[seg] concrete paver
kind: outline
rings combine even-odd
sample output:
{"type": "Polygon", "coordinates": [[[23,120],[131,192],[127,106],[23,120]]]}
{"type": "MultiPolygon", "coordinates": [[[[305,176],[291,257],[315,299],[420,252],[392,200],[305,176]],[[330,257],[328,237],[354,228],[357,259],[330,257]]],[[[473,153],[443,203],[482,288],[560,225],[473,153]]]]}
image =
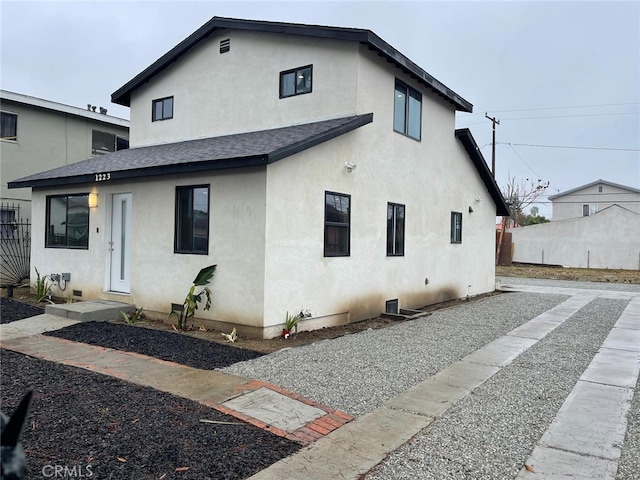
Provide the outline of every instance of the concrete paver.
{"type": "Polygon", "coordinates": [[[550,479],[557,480],[614,480],[617,472],[617,463],[610,460],[587,456],[541,446],[537,446],[526,464],[529,468],[523,467],[515,480],[546,480],[550,479]],[[579,471],[575,471],[577,464],[581,466],[579,471]]]}
{"type": "Polygon", "coordinates": [[[19,320],[9,323],[0,325],[0,339],[5,340],[27,337],[42,333],[59,329],[78,323],[76,320],[68,319],[44,313],[27,319],[19,320]]]}
{"type": "Polygon", "coordinates": [[[262,388],[222,403],[223,406],[248,415],[265,423],[287,431],[294,431],[325,415],[323,410],[299,402],[282,394],[266,388],[262,388]]]}

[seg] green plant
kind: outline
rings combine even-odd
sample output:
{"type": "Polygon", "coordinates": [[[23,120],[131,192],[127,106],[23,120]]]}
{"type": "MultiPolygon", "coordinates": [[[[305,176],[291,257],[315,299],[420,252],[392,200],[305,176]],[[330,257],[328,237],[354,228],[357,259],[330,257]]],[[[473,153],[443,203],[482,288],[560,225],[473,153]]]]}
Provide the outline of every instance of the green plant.
{"type": "Polygon", "coordinates": [[[53,284],[50,280],[50,278],[48,275],[40,276],[38,269],[34,267],[36,272],[37,277],[35,283],[31,285],[31,289],[35,295],[38,302],[42,301],[48,296],[50,296],[50,289],[53,284]]]}
{"type": "Polygon", "coordinates": [[[143,309],[143,307],[141,307],[130,313],[122,311],[121,312],[123,319],[128,325],[132,325],[136,323],[141,319],[144,318],[143,309]]]}
{"type": "Polygon", "coordinates": [[[202,302],[204,294],[206,301],[203,310],[209,310],[211,306],[211,291],[207,286],[214,274],[217,265],[211,265],[200,270],[184,300],[181,311],[173,311],[169,314],[169,318],[174,315],[177,317],[177,328],[180,330],[186,330],[189,319],[194,317],[198,307],[198,303],[202,302]],[[200,290],[196,295],[196,287],[205,287],[200,290]]]}
{"type": "Polygon", "coordinates": [[[296,328],[301,318],[300,314],[295,315],[291,315],[287,312],[286,316],[285,325],[285,330],[290,333],[291,333],[294,328],[296,328]]]}

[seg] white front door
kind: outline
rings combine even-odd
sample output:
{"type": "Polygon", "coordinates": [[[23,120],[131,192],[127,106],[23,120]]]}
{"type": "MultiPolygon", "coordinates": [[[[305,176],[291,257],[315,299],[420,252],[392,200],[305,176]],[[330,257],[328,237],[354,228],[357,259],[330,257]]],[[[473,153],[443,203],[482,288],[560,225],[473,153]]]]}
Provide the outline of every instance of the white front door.
{"type": "Polygon", "coordinates": [[[112,198],[111,219],[111,236],[109,244],[110,260],[110,283],[109,290],[115,292],[130,293],[130,262],[131,240],[132,193],[124,193],[122,194],[113,194],[112,198]]]}

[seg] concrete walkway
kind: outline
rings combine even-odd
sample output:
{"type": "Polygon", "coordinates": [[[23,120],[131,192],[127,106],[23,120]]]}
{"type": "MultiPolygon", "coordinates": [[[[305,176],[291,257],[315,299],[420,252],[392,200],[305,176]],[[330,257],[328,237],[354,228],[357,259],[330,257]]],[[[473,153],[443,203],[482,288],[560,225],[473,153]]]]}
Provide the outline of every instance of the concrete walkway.
{"type": "MultiPolygon", "coordinates": [[[[49,360],[80,367],[189,398],[306,445],[303,449],[253,476],[253,480],[299,480],[302,471],[305,479],[360,478],[461,400],[598,297],[629,300],[628,305],[534,450],[517,478],[614,478],[626,429],[626,414],[634,394],[640,366],[640,293],[632,292],[509,285],[503,290],[570,295],[569,299],[470,354],[398,396],[387,401],[384,406],[352,421],[348,415],[330,409],[269,384],[215,371],[203,371],[135,354],[81,344],[39,335],[33,324],[38,317],[0,326],[0,346],[49,360]]],[[[37,321],[57,328],[64,326],[63,320],[50,318],[37,321]]]]}

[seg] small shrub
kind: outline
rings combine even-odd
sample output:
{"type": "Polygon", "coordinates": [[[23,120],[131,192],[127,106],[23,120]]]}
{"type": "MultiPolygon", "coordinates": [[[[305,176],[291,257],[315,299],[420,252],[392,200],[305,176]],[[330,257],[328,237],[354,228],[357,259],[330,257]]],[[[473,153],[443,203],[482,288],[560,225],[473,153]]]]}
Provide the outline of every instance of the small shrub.
{"type": "Polygon", "coordinates": [[[144,316],[143,311],[143,307],[140,307],[133,312],[129,313],[121,311],[121,316],[122,314],[123,319],[127,325],[133,325],[140,321],[144,316]]]}
{"type": "Polygon", "coordinates": [[[50,296],[50,289],[53,284],[50,280],[50,278],[48,275],[40,276],[38,269],[34,267],[36,272],[37,277],[35,283],[31,285],[31,290],[35,295],[38,302],[43,301],[46,297],[50,296]]]}

